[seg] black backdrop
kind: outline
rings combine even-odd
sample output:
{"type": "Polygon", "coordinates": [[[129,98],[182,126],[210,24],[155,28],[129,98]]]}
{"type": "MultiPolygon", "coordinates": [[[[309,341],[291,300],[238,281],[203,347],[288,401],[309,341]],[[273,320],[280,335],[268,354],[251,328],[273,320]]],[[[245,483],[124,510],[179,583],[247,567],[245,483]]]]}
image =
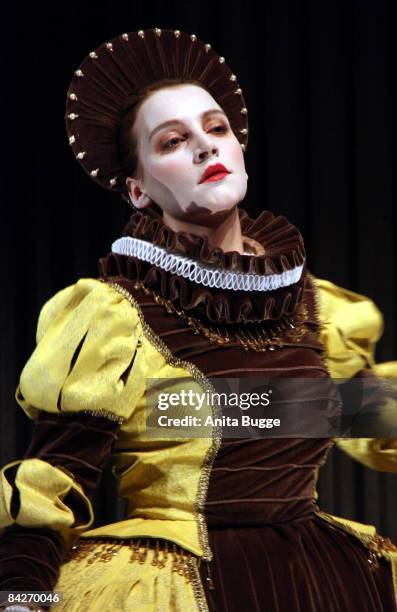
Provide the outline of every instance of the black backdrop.
{"type": "MultiPolygon", "coordinates": [[[[114,194],[106,193],[86,176],[71,156],[64,129],[65,95],[73,72],[90,50],[120,33],[153,27],[178,29],[193,33],[225,57],[241,85],[249,112],[250,136],[246,159],[249,187],[243,206],[254,216],[265,208],[287,216],[304,234],[311,272],[373,299],[385,316],[385,333],[377,348],[377,361],[396,359],[396,254],[394,242],[396,223],[392,184],[392,158],[394,150],[395,68],[391,60],[396,42],[396,2],[380,0],[231,2],[137,1],[133,3],[113,2],[73,2],[50,8],[36,3],[32,7],[14,6],[3,19],[1,67],[2,183],[1,351],[0,418],[1,465],[22,456],[31,435],[31,423],[13,399],[19,373],[33,349],[37,317],[43,302],[60,289],[75,282],[79,278],[97,276],[97,259],[107,253],[129,215],[128,207],[114,194]]],[[[368,470],[333,448],[319,478],[320,507],[341,516],[376,524],[381,533],[396,539],[397,475],[368,470]]],[[[96,498],[96,524],[120,519],[123,504],[114,507],[115,484],[109,468],[96,498]]]]}

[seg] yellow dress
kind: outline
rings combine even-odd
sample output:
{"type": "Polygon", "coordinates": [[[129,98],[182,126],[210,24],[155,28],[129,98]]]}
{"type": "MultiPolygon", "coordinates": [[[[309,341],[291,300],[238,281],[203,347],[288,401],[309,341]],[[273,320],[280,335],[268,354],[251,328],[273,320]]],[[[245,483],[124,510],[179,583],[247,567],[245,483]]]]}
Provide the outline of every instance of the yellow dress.
{"type": "MultiPolygon", "coordinates": [[[[190,377],[199,388],[208,388],[206,377],[194,364],[176,358],[147,324],[138,305],[126,291],[94,279],[84,278],[54,295],[41,310],[37,331],[37,346],[22,372],[15,397],[29,418],[35,419],[41,411],[54,414],[86,412],[120,422],[119,436],[113,451],[119,494],[128,501],[127,519],[91,530],[94,518],[91,502],[72,474],[37,458],[16,461],[4,466],[0,473],[0,531],[13,524],[29,527],[47,527],[60,533],[69,547],[85,539],[98,538],[98,546],[76,556],[62,565],[59,579],[53,590],[63,592],[63,605],[53,609],[67,611],[137,610],[141,612],[207,610],[197,560],[211,559],[204,514],[205,496],[213,457],[218,443],[214,437],[173,440],[154,440],[147,436],[145,421],[147,377],[181,379],[190,377]],[[72,489],[86,508],[88,521],[76,525],[73,509],[62,501],[72,489]],[[169,551],[137,546],[131,556],[131,548],[122,541],[128,539],[170,542],[169,551]],[[10,508],[14,485],[20,491],[20,510],[14,519],[10,508]],[[107,548],[103,541],[106,537],[121,541],[121,546],[107,548]],[[13,487],[7,479],[8,469],[18,467],[13,487]]],[[[366,366],[395,385],[397,361],[375,364],[373,350],[383,331],[382,315],[371,300],[324,280],[314,279],[317,288],[321,335],[326,351],[326,362],[332,377],[350,378],[366,366]]],[[[366,466],[382,471],[397,472],[397,438],[337,439],[339,447],[366,466]]],[[[363,542],[376,541],[376,527],[321,513],[325,521],[340,525],[363,542]]],[[[392,564],[394,587],[397,594],[397,551],[384,545],[378,552],[392,564]]],[[[391,397],[383,418],[396,428],[397,401],[391,397]]]]}

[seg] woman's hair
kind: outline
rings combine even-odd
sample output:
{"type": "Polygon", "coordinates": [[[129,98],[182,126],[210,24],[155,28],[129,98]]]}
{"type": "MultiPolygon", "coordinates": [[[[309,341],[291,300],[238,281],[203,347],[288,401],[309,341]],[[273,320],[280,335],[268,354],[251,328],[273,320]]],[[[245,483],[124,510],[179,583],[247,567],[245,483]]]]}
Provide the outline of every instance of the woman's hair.
{"type": "MultiPolygon", "coordinates": [[[[120,161],[123,168],[123,181],[129,176],[136,178],[141,178],[141,170],[138,157],[136,137],[133,132],[133,128],[139,109],[146,99],[153,93],[161,89],[186,84],[192,84],[200,87],[212,95],[208,88],[200,82],[192,79],[179,78],[169,79],[165,78],[143,87],[136,89],[128,98],[124,112],[120,119],[117,137],[120,161]]],[[[127,194],[126,186],[122,198],[131,204],[130,200],[127,194]]]]}

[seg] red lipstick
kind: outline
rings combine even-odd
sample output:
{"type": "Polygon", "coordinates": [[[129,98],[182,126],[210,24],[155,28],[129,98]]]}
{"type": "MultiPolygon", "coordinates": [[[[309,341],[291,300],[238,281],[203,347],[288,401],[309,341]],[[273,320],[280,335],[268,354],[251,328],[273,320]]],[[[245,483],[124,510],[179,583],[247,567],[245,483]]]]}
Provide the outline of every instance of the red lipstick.
{"type": "Polygon", "coordinates": [[[218,164],[211,165],[207,167],[199,182],[199,184],[204,182],[211,181],[211,182],[223,179],[226,175],[230,173],[222,164],[216,163],[218,164]]]}

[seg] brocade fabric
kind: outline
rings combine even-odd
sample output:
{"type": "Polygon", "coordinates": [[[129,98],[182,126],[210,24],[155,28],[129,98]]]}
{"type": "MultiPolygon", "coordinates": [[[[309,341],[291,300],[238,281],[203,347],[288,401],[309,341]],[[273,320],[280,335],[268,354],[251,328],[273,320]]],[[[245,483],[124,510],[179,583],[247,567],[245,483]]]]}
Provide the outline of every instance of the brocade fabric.
{"type": "MultiPolygon", "coordinates": [[[[397,362],[375,364],[374,347],[382,332],[382,315],[369,299],[312,276],[306,266],[298,284],[264,295],[206,289],[136,259],[111,253],[100,261],[100,279],[83,279],[59,292],[45,304],[39,318],[36,349],[23,370],[15,398],[35,425],[32,441],[23,459],[8,465],[0,472],[0,588],[17,588],[29,576],[29,585],[64,589],[69,612],[78,610],[83,598],[92,612],[136,602],[146,611],[168,610],[182,612],[195,601],[197,609],[277,611],[396,610],[392,568],[396,569],[397,553],[383,553],[374,569],[366,538],[376,534],[375,528],[328,515],[329,521],[317,507],[316,478],[333,442],[370,468],[397,472],[397,438],[216,440],[192,439],[175,442],[154,442],[145,435],[146,377],[193,378],[197,383],[209,377],[236,377],[241,378],[294,376],[321,379],[333,398],[336,379],[361,378],[373,383],[373,393],[366,399],[379,407],[379,419],[395,427],[397,403],[392,395],[383,401],[381,377],[392,381],[397,372],[397,362]],[[187,321],[164,307],[153,295],[136,286],[137,281],[208,324],[229,325],[251,321],[266,321],[269,325],[305,305],[301,337],[283,340],[278,351],[245,352],[237,341],[221,346],[193,332],[187,321]],[[73,541],[132,541],[144,537],[165,540],[204,560],[200,565],[201,585],[173,579],[172,568],[128,562],[126,543],[110,562],[80,565],[77,556],[65,561],[73,541]],[[91,500],[109,456],[114,456],[120,495],[128,501],[125,520],[90,530],[93,520],[91,500]],[[37,483],[45,511],[40,516],[39,497],[32,486],[35,471],[48,477],[49,485],[37,483]],[[35,559],[40,570],[30,571],[35,559]]],[[[124,232],[228,270],[276,272],[306,261],[302,237],[287,220],[265,211],[255,221],[239,211],[243,232],[253,247],[259,242],[258,255],[242,255],[209,248],[206,240],[191,234],[173,232],[153,215],[134,214],[124,232]]]]}

